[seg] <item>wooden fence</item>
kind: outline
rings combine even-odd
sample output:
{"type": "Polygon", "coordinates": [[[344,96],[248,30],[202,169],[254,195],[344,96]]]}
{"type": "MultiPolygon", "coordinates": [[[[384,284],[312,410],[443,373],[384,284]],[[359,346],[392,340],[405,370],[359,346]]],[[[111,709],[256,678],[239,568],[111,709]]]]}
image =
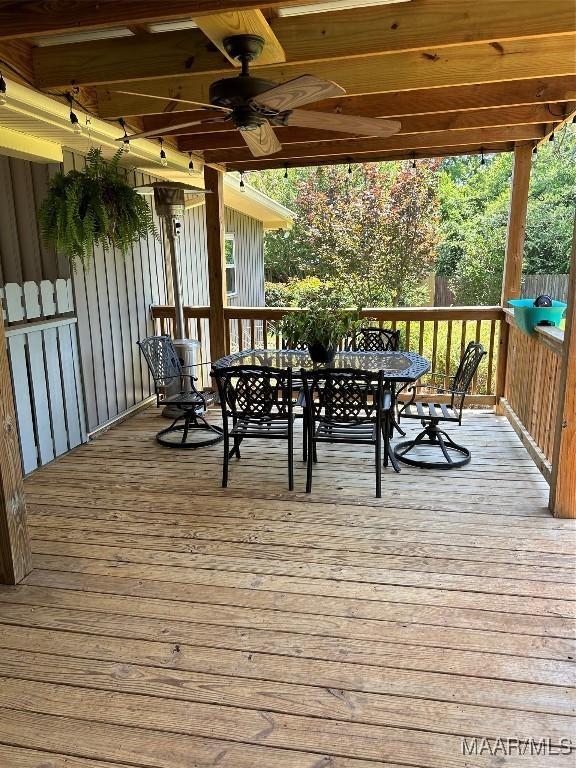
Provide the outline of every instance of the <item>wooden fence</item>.
{"type": "Polygon", "coordinates": [[[523,279],[521,296],[524,298],[534,298],[543,294],[551,296],[553,299],[566,302],[568,293],[568,274],[555,274],[551,275],[539,274],[534,275],[526,275],[523,279]]]}
{"type": "Polygon", "coordinates": [[[76,319],[73,315],[73,305],[70,279],[57,281],[27,282],[22,285],[11,283],[6,284],[2,292],[4,307],[8,353],[10,363],[24,472],[28,473],[86,440],[84,408],[76,334],[76,319]]]}

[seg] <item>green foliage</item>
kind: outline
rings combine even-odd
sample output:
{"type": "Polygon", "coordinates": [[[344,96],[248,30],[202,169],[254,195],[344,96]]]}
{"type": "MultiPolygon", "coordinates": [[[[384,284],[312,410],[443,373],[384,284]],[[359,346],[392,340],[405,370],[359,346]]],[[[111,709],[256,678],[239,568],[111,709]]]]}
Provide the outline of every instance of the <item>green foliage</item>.
{"type": "Polygon", "coordinates": [[[109,163],[105,162],[100,148],[91,148],[86,157],[86,169],[82,172],[73,170],[65,174],[59,173],[51,181],[47,197],[39,208],[39,220],[44,241],[68,256],[74,269],[79,261],[84,267],[88,266],[95,247],[100,246],[105,250],[115,247],[124,255],[134,243],[150,234],[157,237],[152,212],[145,199],[128,184],[119,163],[122,156],[122,149],[117,152],[109,163]]]}
{"type": "MultiPolygon", "coordinates": [[[[354,166],[350,175],[344,167],[290,169],[286,180],[282,170],[252,174],[250,182],[292,209],[298,215],[291,231],[267,234],[265,245],[266,278],[286,288],[269,288],[270,301],[293,305],[300,304],[298,282],[311,276],[337,290],[346,305],[380,306],[424,304],[423,280],[432,270],[449,279],[457,304],[494,304],[500,298],[513,161],[512,152],[486,156],[485,166],[478,156],[448,158],[439,163],[418,160],[416,171],[404,162],[354,166]]],[[[576,126],[569,125],[558,134],[555,142],[541,146],[533,162],[524,253],[524,273],[567,273],[573,228],[576,187],[576,126]]]]}
{"type": "Polygon", "coordinates": [[[298,343],[307,345],[320,344],[327,348],[337,346],[341,340],[350,335],[359,326],[359,311],[344,308],[338,292],[329,289],[317,292],[314,298],[308,297],[306,301],[307,308],[300,312],[290,313],[283,318],[279,325],[279,329],[288,346],[295,347],[298,343]]]}
{"type": "MultiPolygon", "coordinates": [[[[457,304],[488,304],[499,303],[500,298],[513,161],[511,152],[487,158],[486,166],[480,166],[478,157],[454,158],[442,162],[440,184],[441,215],[440,236],[436,266],[438,274],[448,277],[457,304]]],[[[573,126],[567,126],[553,143],[545,143],[534,158],[529,195],[523,268],[524,274],[567,273],[574,220],[574,202],[576,191],[576,131],[573,126]]]]}
{"type": "Polygon", "coordinates": [[[314,302],[321,292],[330,292],[333,297],[337,296],[341,306],[349,306],[351,302],[349,295],[339,289],[341,287],[327,281],[323,281],[316,277],[309,276],[300,280],[293,278],[285,283],[279,283],[265,282],[265,288],[266,306],[295,306],[306,307],[310,302],[314,302]]]}

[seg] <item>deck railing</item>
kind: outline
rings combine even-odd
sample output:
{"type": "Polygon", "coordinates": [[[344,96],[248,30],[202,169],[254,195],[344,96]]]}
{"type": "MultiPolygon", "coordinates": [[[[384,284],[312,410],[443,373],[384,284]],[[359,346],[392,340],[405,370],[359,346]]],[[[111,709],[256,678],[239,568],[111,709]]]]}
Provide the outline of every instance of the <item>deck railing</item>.
{"type": "MultiPolygon", "coordinates": [[[[466,344],[471,340],[481,341],[487,350],[487,354],[473,382],[470,404],[492,405],[496,403],[497,367],[500,330],[503,314],[500,307],[456,307],[442,308],[424,307],[418,308],[367,309],[360,313],[367,321],[381,326],[401,330],[401,348],[417,351],[431,360],[432,370],[443,373],[447,384],[450,376],[454,373],[466,344]]],[[[287,314],[302,311],[296,308],[280,307],[230,307],[225,308],[227,349],[231,352],[252,348],[281,349],[284,343],[278,322],[287,314]]],[[[201,341],[202,356],[201,363],[205,363],[210,359],[208,326],[209,307],[184,307],[185,323],[188,337],[201,341]]],[[[158,332],[171,334],[174,315],[173,307],[157,306],[152,308],[158,332]]]]}
{"type": "MultiPolygon", "coordinates": [[[[444,374],[445,384],[455,371],[466,344],[471,340],[480,341],[488,351],[473,382],[471,394],[467,401],[471,405],[496,406],[506,415],[545,477],[550,478],[557,410],[560,368],[563,352],[563,332],[559,329],[540,329],[529,337],[516,328],[512,312],[498,306],[488,307],[434,307],[367,309],[360,314],[369,322],[401,331],[401,348],[416,351],[430,359],[432,370],[444,374]]],[[[303,311],[296,308],[280,307],[225,307],[227,351],[254,348],[280,349],[285,344],[278,323],[286,314],[303,311]]],[[[207,374],[210,359],[209,338],[209,306],[184,307],[187,336],[201,341],[201,360],[204,384],[208,383],[207,374]]],[[[168,306],[156,306],[151,309],[158,332],[171,334],[175,310],[168,306]]]]}
{"type": "Polygon", "coordinates": [[[560,373],[563,353],[563,331],[557,328],[537,328],[535,333],[529,336],[518,329],[514,321],[513,312],[505,310],[505,318],[507,326],[507,359],[504,394],[501,404],[503,411],[517,432],[544,476],[549,480],[551,471],[559,396],[560,373]]]}

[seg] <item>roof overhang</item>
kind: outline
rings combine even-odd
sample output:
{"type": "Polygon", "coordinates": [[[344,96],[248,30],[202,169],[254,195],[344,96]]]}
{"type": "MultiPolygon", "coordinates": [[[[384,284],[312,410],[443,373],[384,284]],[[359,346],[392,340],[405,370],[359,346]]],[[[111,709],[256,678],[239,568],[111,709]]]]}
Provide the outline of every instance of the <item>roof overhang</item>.
{"type": "MultiPolygon", "coordinates": [[[[112,157],[119,147],[118,138],[123,135],[120,126],[91,116],[88,127],[83,121],[82,134],[74,132],[69,115],[69,106],[26,86],[6,78],[8,102],[0,108],[0,154],[38,162],[62,163],[64,149],[85,154],[91,145],[102,147],[104,157],[112,157]]],[[[192,153],[193,171],[189,169],[190,156],[165,145],[167,167],[162,166],[159,161],[159,150],[157,142],[144,139],[131,142],[130,151],[123,158],[123,165],[165,180],[189,183],[203,188],[203,159],[192,153]]],[[[291,225],[293,216],[289,210],[248,185],[241,192],[237,179],[225,175],[224,188],[224,204],[231,208],[261,221],[265,229],[287,228],[291,225]]],[[[190,196],[187,208],[203,204],[203,197],[190,196]]],[[[83,113],[78,109],[79,116],[83,113]]]]}

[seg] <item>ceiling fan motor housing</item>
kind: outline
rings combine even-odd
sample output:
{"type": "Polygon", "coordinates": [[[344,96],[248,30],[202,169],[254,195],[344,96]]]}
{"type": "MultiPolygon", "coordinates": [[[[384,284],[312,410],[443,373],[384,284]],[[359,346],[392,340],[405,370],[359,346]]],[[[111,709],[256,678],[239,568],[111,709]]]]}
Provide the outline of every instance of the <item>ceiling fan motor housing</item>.
{"type": "Polygon", "coordinates": [[[221,79],[211,84],[209,91],[209,98],[211,103],[217,105],[232,108],[243,106],[248,106],[248,101],[253,98],[273,88],[276,84],[269,81],[249,76],[240,76],[236,77],[221,79]]]}

